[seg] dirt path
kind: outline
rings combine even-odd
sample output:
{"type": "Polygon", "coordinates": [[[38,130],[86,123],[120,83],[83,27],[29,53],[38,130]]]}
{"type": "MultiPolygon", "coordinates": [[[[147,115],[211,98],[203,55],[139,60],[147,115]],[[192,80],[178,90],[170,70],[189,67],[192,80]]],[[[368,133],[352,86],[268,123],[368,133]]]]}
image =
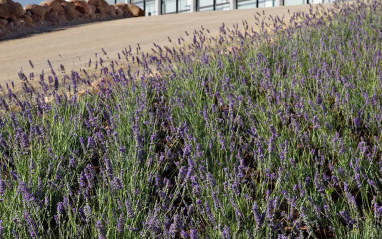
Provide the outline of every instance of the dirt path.
{"type": "MultiPolygon", "coordinates": [[[[77,69],[84,66],[88,62],[90,58],[94,59],[95,53],[101,54],[103,47],[111,59],[117,59],[117,54],[130,45],[134,50],[138,42],[143,51],[150,51],[154,43],[161,45],[168,45],[168,35],[175,41],[180,36],[186,37],[185,31],[191,32],[200,29],[201,25],[211,31],[211,34],[217,34],[219,29],[223,22],[229,27],[237,23],[241,25],[242,20],[247,20],[248,24],[256,29],[254,15],[257,11],[262,14],[263,10],[265,11],[265,17],[278,15],[281,19],[282,15],[288,16],[288,8],[292,14],[294,11],[307,11],[310,5],[302,5],[300,6],[276,7],[272,8],[208,12],[203,12],[180,14],[156,16],[141,18],[134,18],[88,24],[80,26],[71,27],[52,32],[42,33],[24,38],[11,40],[0,42],[0,85],[10,81],[15,81],[17,86],[18,76],[18,72],[22,69],[24,73],[28,74],[32,70],[29,63],[30,59],[35,67],[34,72],[49,71],[47,60],[51,61],[55,69],[58,69],[61,63],[65,66],[66,70],[77,69]]],[[[326,7],[332,4],[324,4],[326,7]]]]}

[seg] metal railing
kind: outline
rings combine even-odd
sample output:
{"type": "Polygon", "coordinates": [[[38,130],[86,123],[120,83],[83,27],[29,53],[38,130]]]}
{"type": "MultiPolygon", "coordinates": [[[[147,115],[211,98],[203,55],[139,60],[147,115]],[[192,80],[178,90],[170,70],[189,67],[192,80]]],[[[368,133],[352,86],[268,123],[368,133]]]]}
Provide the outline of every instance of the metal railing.
{"type": "MultiPolygon", "coordinates": [[[[219,10],[240,9],[259,8],[279,6],[297,5],[335,2],[335,0],[127,0],[132,3],[145,10],[146,15],[155,15],[172,14],[189,12],[198,11],[214,11],[219,10]],[[156,9],[148,14],[148,3],[150,3],[150,9],[156,9]]],[[[349,1],[351,0],[344,0],[349,1]]]]}

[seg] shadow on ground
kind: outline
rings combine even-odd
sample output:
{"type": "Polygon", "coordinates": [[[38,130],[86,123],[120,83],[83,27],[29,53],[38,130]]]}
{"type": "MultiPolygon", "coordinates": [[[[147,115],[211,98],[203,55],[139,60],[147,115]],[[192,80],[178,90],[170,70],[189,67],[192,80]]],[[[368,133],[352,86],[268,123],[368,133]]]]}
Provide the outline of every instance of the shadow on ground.
{"type": "Polygon", "coordinates": [[[88,24],[99,22],[103,22],[117,20],[124,19],[126,18],[112,18],[108,19],[99,19],[89,20],[73,21],[58,25],[52,25],[48,26],[48,25],[24,29],[13,32],[10,33],[5,36],[0,36],[0,43],[6,41],[10,40],[26,38],[37,34],[61,31],[65,30],[69,28],[82,26],[88,24]]]}

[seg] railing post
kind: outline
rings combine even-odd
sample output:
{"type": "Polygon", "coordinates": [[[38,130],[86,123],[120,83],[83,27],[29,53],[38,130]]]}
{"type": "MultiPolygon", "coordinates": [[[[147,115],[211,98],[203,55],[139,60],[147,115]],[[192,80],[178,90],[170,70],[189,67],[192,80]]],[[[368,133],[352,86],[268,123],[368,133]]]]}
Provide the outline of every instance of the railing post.
{"type": "Polygon", "coordinates": [[[162,0],[155,0],[156,15],[162,15],[162,0]]]}
{"type": "Polygon", "coordinates": [[[237,0],[229,0],[230,4],[230,10],[238,9],[237,8],[237,0]]]}
{"type": "Polygon", "coordinates": [[[197,0],[189,0],[190,2],[190,12],[196,12],[197,10],[197,0]]]}
{"type": "Polygon", "coordinates": [[[284,6],[284,0],[274,0],[274,4],[275,8],[277,6],[284,6]]]}

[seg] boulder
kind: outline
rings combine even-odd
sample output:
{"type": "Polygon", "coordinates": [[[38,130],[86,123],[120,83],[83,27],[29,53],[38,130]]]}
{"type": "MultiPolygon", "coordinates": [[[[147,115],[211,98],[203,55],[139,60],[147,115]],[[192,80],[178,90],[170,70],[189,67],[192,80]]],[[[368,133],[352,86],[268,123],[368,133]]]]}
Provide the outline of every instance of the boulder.
{"type": "Polygon", "coordinates": [[[63,8],[65,13],[71,11],[71,10],[75,10],[75,6],[74,3],[70,2],[63,2],[62,4],[61,2],[61,7],[63,8]]]}
{"type": "Polygon", "coordinates": [[[129,11],[130,11],[133,16],[137,17],[141,16],[145,16],[145,11],[140,8],[134,4],[128,4],[129,11]]]}
{"type": "Polygon", "coordinates": [[[116,9],[120,9],[126,11],[124,10],[129,11],[128,4],[122,3],[118,3],[114,5],[116,9]]]}
{"type": "Polygon", "coordinates": [[[89,15],[91,18],[95,18],[96,8],[94,5],[90,5],[89,3],[88,7],[89,5],[89,15]]]}
{"type": "Polygon", "coordinates": [[[123,15],[129,17],[127,16],[131,16],[131,12],[130,12],[128,4],[122,3],[118,3],[114,6],[117,8],[117,14],[118,16],[121,12],[122,11],[118,11],[118,9],[122,10],[124,12],[123,15]]]}
{"type": "Polygon", "coordinates": [[[15,26],[14,22],[9,22],[6,27],[8,29],[12,31],[13,29],[14,31],[15,26]]]}
{"type": "Polygon", "coordinates": [[[74,0],[69,1],[71,2],[75,5],[75,9],[81,13],[84,14],[89,14],[90,9],[89,8],[89,4],[88,6],[87,2],[84,1],[74,0]]]}
{"type": "Polygon", "coordinates": [[[36,4],[28,4],[30,5],[26,5],[25,8],[26,11],[32,13],[32,15],[36,15],[42,18],[44,17],[46,12],[44,7],[36,4]]]}
{"type": "Polygon", "coordinates": [[[90,4],[96,7],[98,7],[102,6],[102,0],[88,0],[88,4],[90,4]]]}
{"type": "Polygon", "coordinates": [[[28,15],[24,15],[23,18],[25,22],[25,23],[31,25],[29,24],[33,24],[33,20],[32,17],[31,17],[28,15]]]}
{"type": "Polygon", "coordinates": [[[18,26],[22,23],[20,21],[16,19],[17,20],[12,20],[12,22],[16,28],[18,26]]]}
{"type": "MultiPolygon", "coordinates": [[[[64,13],[64,9],[62,8],[61,3],[65,2],[61,0],[50,0],[48,1],[44,1],[39,4],[40,6],[44,6],[45,8],[45,6],[49,7],[54,11],[58,13],[64,13]]],[[[48,12],[47,10],[46,12],[48,12]]]]}
{"type": "MultiPolygon", "coordinates": [[[[65,3],[61,3],[61,5],[63,8],[65,12],[66,16],[65,18],[70,21],[79,19],[81,14],[80,12],[76,10],[74,3],[70,2],[63,2],[65,3]]],[[[62,19],[64,18],[62,17],[61,17],[62,19]]]]}
{"type": "Polygon", "coordinates": [[[0,18],[2,18],[6,19],[10,17],[10,13],[8,7],[8,1],[4,0],[0,0],[0,18]]]}
{"type": "Polygon", "coordinates": [[[68,21],[67,14],[63,13],[59,13],[58,16],[60,20],[60,23],[64,23],[68,21]]]}
{"type": "Polygon", "coordinates": [[[118,8],[116,10],[116,15],[119,17],[123,17],[124,15],[124,11],[122,9],[118,8]]]}
{"type": "Polygon", "coordinates": [[[45,16],[45,21],[50,22],[56,24],[60,23],[61,19],[60,21],[60,17],[59,17],[57,12],[53,11],[52,12],[46,13],[45,16]]]}
{"type": "Polygon", "coordinates": [[[108,13],[110,16],[114,16],[115,18],[116,14],[116,10],[115,6],[111,5],[109,5],[108,12],[108,13]]]}
{"type": "Polygon", "coordinates": [[[52,8],[50,6],[46,5],[44,5],[43,8],[45,9],[45,13],[48,13],[52,11],[52,8]]]}
{"type": "Polygon", "coordinates": [[[104,8],[104,7],[97,7],[96,9],[96,13],[101,14],[99,15],[103,16],[107,14],[107,10],[109,10],[104,8]]]}
{"type": "Polygon", "coordinates": [[[95,13],[97,13],[102,16],[104,16],[108,13],[109,9],[109,5],[106,1],[102,0],[88,0],[88,4],[89,6],[92,5],[96,7],[96,9],[95,13]]]}
{"type": "Polygon", "coordinates": [[[81,15],[77,10],[72,10],[74,11],[68,12],[66,13],[66,17],[68,21],[71,21],[80,19],[81,15]]]}
{"type": "Polygon", "coordinates": [[[106,13],[109,9],[109,5],[106,1],[102,0],[101,1],[101,7],[105,9],[106,11],[106,13]]]}
{"type": "Polygon", "coordinates": [[[6,26],[8,24],[8,20],[3,18],[0,18],[0,25],[6,26]]]}
{"type": "Polygon", "coordinates": [[[0,5],[0,17],[3,18],[9,18],[10,16],[9,10],[8,9],[5,5],[1,4],[0,5]]]}
{"type": "Polygon", "coordinates": [[[25,11],[20,3],[16,2],[9,1],[8,7],[10,14],[16,17],[17,18],[18,18],[25,14],[25,11]]]}

